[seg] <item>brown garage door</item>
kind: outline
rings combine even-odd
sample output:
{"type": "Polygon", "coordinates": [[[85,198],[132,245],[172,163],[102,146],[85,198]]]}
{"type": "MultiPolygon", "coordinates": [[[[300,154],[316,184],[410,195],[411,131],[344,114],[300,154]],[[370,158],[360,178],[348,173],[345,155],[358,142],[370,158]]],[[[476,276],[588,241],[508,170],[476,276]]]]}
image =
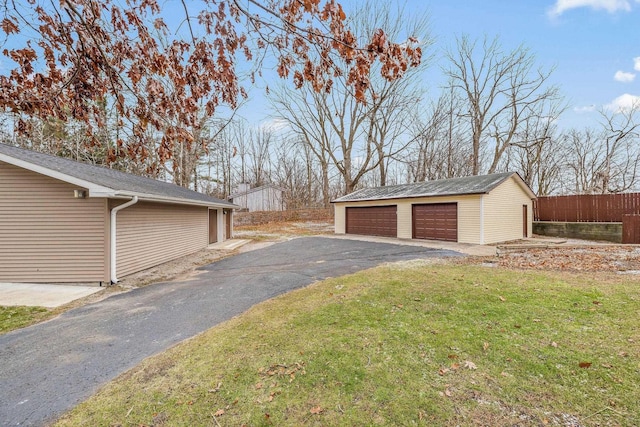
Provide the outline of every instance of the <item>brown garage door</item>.
{"type": "Polygon", "coordinates": [[[457,241],[457,203],[440,203],[436,204],[421,204],[412,206],[413,230],[413,239],[430,239],[450,241],[457,241]]]}
{"type": "Polygon", "coordinates": [[[355,207],[346,207],[346,234],[354,234],[391,237],[397,237],[397,220],[396,215],[397,207],[393,206],[355,207]]]}

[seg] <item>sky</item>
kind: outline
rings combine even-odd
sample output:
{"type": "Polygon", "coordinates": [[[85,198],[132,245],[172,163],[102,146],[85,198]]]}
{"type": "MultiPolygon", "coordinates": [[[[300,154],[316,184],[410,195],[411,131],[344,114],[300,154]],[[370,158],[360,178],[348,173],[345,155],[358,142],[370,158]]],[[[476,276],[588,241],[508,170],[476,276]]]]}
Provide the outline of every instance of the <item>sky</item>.
{"type": "MultiPolygon", "coordinates": [[[[549,81],[559,86],[568,106],[558,123],[563,128],[597,125],[599,109],[616,110],[640,98],[640,0],[406,0],[397,0],[398,5],[404,4],[407,11],[428,14],[431,24],[431,35],[436,40],[430,51],[435,57],[425,77],[427,86],[434,97],[438,97],[438,87],[444,83],[440,68],[442,64],[441,51],[455,43],[455,38],[465,33],[473,39],[498,36],[503,47],[508,51],[524,44],[536,56],[537,64],[545,69],[556,68],[549,81]]],[[[253,91],[254,95],[241,115],[253,122],[269,120],[264,101],[253,91]]],[[[343,0],[346,9],[358,6],[358,0],[343,0]]]]}
{"type": "MultiPolygon", "coordinates": [[[[392,9],[402,6],[411,14],[427,14],[430,24],[430,33],[435,42],[425,54],[434,57],[424,77],[424,83],[433,99],[437,99],[440,87],[445,83],[441,68],[444,64],[442,50],[454,46],[456,38],[466,33],[471,39],[499,37],[501,45],[508,51],[522,45],[528,47],[536,57],[538,65],[546,69],[555,68],[549,83],[557,85],[564,96],[568,107],[557,124],[562,128],[596,126],[599,119],[598,110],[614,111],[640,99],[640,0],[371,0],[376,1],[389,1],[392,9]]],[[[250,98],[238,114],[254,125],[274,123],[274,118],[265,95],[265,86],[278,79],[267,72],[265,81],[258,81],[258,87],[249,88],[250,98]]],[[[169,18],[173,9],[182,7],[180,1],[164,0],[160,3],[169,18]]],[[[364,0],[339,0],[348,12],[364,5],[364,0]]],[[[6,71],[3,66],[4,58],[0,58],[0,72],[6,71]]],[[[197,10],[198,2],[185,3],[197,10]]],[[[183,16],[181,11],[176,16],[183,16]]]]}
{"type": "MultiPolygon", "coordinates": [[[[538,64],[546,68],[555,67],[551,80],[559,86],[568,103],[568,109],[561,119],[561,125],[572,127],[598,120],[598,110],[602,108],[616,110],[634,101],[640,101],[640,0],[486,0],[482,1],[466,0],[446,2],[430,0],[427,5],[432,21],[433,34],[437,39],[437,47],[450,44],[460,33],[467,33],[473,37],[498,36],[505,47],[514,48],[522,44],[530,48],[536,56],[538,64]]],[[[425,2],[412,0],[412,4],[421,5],[425,2]]]]}

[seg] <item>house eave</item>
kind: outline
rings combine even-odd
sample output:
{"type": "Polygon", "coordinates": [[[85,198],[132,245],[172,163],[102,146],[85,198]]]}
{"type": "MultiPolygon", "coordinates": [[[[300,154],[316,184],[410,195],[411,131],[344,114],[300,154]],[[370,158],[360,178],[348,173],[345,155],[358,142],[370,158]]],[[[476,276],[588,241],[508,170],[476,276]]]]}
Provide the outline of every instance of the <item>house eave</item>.
{"type": "Polygon", "coordinates": [[[103,197],[116,198],[129,199],[135,196],[141,201],[142,201],[177,204],[196,206],[203,206],[215,208],[236,209],[240,209],[240,206],[233,204],[218,203],[186,199],[163,196],[154,195],[136,192],[122,191],[117,191],[109,194],[100,194],[96,193],[95,197],[103,197]]]}
{"type": "Polygon", "coordinates": [[[331,203],[340,203],[363,202],[373,201],[396,200],[407,199],[426,198],[449,197],[461,196],[474,195],[479,195],[488,194],[488,192],[467,192],[463,193],[438,193],[436,194],[432,193],[428,194],[410,195],[399,196],[383,197],[367,198],[347,200],[343,200],[337,199],[330,202],[331,203]]]}
{"type": "Polygon", "coordinates": [[[80,187],[88,190],[88,196],[98,198],[130,199],[136,195],[140,201],[146,201],[197,206],[204,206],[216,208],[240,209],[240,206],[232,204],[209,202],[192,199],[187,199],[156,195],[137,192],[124,191],[106,187],[81,179],[72,176],[59,171],[41,166],[0,153],[0,161],[26,170],[80,187]]]}
{"type": "Polygon", "coordinates": [[[0,160],[11,165],[43,175],[61,181],[89,190],[90,196],[91,194],[112,192],[112,189],[89,182],[52,169],[41,166],[0,153],[0,160]]]}

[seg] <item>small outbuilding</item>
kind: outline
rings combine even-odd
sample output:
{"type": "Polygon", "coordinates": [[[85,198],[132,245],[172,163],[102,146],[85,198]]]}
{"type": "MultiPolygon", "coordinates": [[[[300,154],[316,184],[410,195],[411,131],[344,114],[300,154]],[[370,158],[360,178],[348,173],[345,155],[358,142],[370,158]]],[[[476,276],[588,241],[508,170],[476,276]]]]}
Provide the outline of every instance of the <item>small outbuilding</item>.
{"type": "Polygon", "coordinates": [[[0,144],[0,282],[66,283],[81,282],[116,282],[122,277],[195,252],[232,236],[234,204],[172,184],[58,157],[0,144]]]}
{"type": "Polygon", "coordinates": [[[249,184],[244,183],[239,185],[235,192],[228,197],[229,201],[239,206],[242,210],[250,212],[261,211],[280,211],[284,210],[283,197],[283,190],[279,187],[273,184],[268,184],[254,188],[250,188],[249,184]]]}
{"type": "Polygon", "coordinates": [[[532,202],[537,197],[517,173],[501,173],[488,175],[437,180],[411,184],[362,189],[334,200],[335,214],[335,233],[340,234],[353,234],[392,237],[407,239],[428,239],[477,244],[490,244],[519,239],[530,236],[532,232],[532,202]]]}

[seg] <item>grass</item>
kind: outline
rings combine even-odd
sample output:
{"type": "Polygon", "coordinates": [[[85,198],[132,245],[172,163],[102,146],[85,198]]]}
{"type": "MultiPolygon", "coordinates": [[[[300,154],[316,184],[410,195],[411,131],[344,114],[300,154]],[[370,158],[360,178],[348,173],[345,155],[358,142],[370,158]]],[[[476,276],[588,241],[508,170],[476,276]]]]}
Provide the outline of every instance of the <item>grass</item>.
{"type": "Polygon", "coordinates": [[[49,312],[46,308],[40,307],[10,306],[0,306],[0,334],[3,334],[13,330],[33,324],[48,318],[49,312]]]}
{"type": "Polygon", "coordinates": [[[264,224],[254,225],[240,225],[234,227],[234,234],[239,238],[249,238],[256,241],[270,241],[277,240],[287,236],[307,236],[327,234],[333,234],[332,222],[322,221],[305,221],[301,222],[285,221],[275,221],[264,224]]]}
{"type": "Polygon", "coordinates": [[[61,426],[155,426],[406,425],[518,426],[539,425],[640,425],[637,403],[640,399],[640,331],[637,326],[640,309],[640,287],[628,277],[584,276],[561,273],[526,272],[466,265],[426,265],[408,263],[382,267],[339,278],[327,280],[258,305],[246,313],[143,363],[108,385],[57,423],[61,426]]]}

